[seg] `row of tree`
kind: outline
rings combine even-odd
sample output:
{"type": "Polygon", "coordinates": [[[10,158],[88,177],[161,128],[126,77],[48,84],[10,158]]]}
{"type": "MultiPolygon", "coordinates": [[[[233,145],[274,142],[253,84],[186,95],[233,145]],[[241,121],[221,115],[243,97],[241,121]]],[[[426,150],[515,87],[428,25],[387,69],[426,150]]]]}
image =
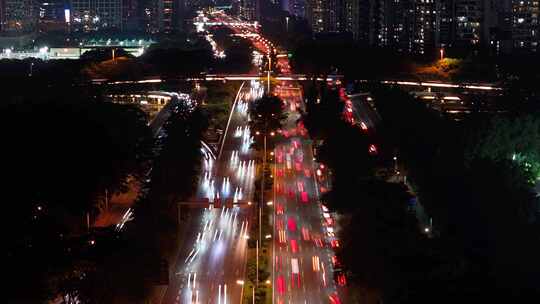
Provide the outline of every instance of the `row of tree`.
{"type": "MultiPolygon", "coordinates": [[[[460,81],[477,82],[509,82],[518,80],[530,88],[534,88],[533,84],[539,80],[540,74],[530,63],[537,62],[539,58],[537,54],[514,56],[510,55],[504,56],[471,55],[465,56],[458,55],[454,56],[447,51],[444,60],[439,60],[438,51],[432,53],[438,55],[434,58],[429,56],[415,56],[387,48],[375,48],[352,42],[351,38],[344,38],[326,39],[320,36],[319,39],[304,39],[292,48],[291,65],[296,72],[305,74],[324,75],[335,73],[343,75],[349,79],[399,79],[460,81]]],[[[293,34],[281,33],[285,36],[293,34]]]]}
{"type": "Polygon", "coordinates": [[[371,87],[376,107],[382,119],[376,139],[343,122],[341,102],[336,91],[323,89],[322,93],[308,89],[307,113],[303,117],[311,136],[322,142],[317,158],[332,169],[332,190],[323,198],[330,207],[342,215],[341,230],[342,248],[339,253],[344,263],[351,282],[351,303],[375,303],[380,300],[393,303],[426,303],[434,301],[445,303],[460,301],[496,301],[527,298],[539,294],[534,278],[540,272],[540,265],[533,257],[540,253],[538,244],[538,201],[531,189],[531,181],[538,176],[534,171],[538,148],[538,115],[489,118],[486,124],[478,117],[459,125],[438,115],[406,93],[396,89],[371,87]],[[432,217],[438,237],[429,239],[421,231],[413,213],[407,211],[412,194],[403,184],[390,184],[373,174],[378,165],[389,161],[372,158],[367,152],[368,144],[376,140],[382,141],[380,158],[398,151],[400,170],[404,167],[419,199],[432,217]]]}
{"type": "Polygon", "coordinates": [[[3,184],[5,204],[5,223],[9,231],[6,235],[8,287],[8,300],[35,302],[53,297],[62,292],[68,282],[74,283],[89,273],[88,269],[96,269],[98,262],[88,257],[103,256],[89,243],[95,236],[86,234],[86,213],[93,219],[106,190],[109,194],[125,191],[128,178],[142,178],[147,161],[152,157],[152,136],[147,124],[146,114],[136,107],[103,102],[81,93],[64,95],[57,92],[41,91],[41,98],[29,93],[30,98],[14,103],[3,104],[0,109],[2,120],[0,129],[6,144],[2,152],[3,184]]]}

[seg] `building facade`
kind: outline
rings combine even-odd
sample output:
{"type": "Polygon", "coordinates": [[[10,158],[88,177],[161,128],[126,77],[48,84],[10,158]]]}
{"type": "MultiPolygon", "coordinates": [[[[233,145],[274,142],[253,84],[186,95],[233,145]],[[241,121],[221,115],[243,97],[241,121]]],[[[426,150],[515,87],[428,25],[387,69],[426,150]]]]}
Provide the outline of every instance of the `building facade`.
{"type": "Polygon", "coordinates": [[[123,30],[122,17],[122,0],[71,0],[71,30],[78,31],[88,32],[106,29],[123,30]]]}
{"type": "Polygon", "coordinates": [[[246,20],[251,21],[259,21],[260,19],[260,0],[241,0],[240,3],[239,12],[241,17],[246,20]]]}
{"type": "Polygon", "coordinates": [[[527,52],[538,52],[538,49],[540,37],[539,33],[540,29],[539,21],[540,7],[540,0],[512,0],[512,34],[514,50],[517,50],[527,52]]]}
{"type": "Polygon", "coordinates": [[[29,33],[35,31],[37,27],[39,15],[38,14],[38,7],[36,2],[32,0],[0,0],[0,31],[5,34],[20,34],[29,33]]]}
{"type": "Polygon", "coordinates": [[[345,29],[352,34],[354,40],[359,41],[363,43],[369,43],[370,17],[370,1],[360,0],[346,0],[344,4],[344,17],[345,29]]]}
{"type": "Polygon", "coordinates": [[[345,0],[306,0],[306,18],[314,33],[332,33],[345,31],[344,10],[345,0]]]}

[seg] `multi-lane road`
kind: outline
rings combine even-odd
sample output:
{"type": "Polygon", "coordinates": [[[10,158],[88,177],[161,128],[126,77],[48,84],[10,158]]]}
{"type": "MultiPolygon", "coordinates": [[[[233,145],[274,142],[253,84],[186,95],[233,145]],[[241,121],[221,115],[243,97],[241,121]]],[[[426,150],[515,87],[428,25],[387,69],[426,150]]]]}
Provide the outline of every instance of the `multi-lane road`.
{"type": "Polygon", "coordinates": [[[242,286],[237,284],[237,280],[243,280],[247,250],[247,240],[250,223],[248,221],[250,209],[248,203],[253,195],[254,179],[256,168],[255,157],[250,147],[253,140],[248,124],[247,106],[250,101],[263,95],[263,89],[257,81],[242,86],[234,103],[226,130],[224,139],[216,160],[209,157],[204,160],[196,200],[207,200],[212,204],[208,207],[202,202],[199,212],[195,212],[185,234],[187,235],[174,267],[175,271],[162,302],[166,304],[203,303],[215,303],[220,304],[241,303],[242,286]]]}
{"type": "MultiPolygon", "coordinates": [[[[204,164],[197,193],[197,199],[207,199],[216,206],[226,201],[238,203],[232,207],[202,208],[197,216],[192,217],[190,224],[185,233],[186,237],[175,266],[175,272],[162,302],[167,304],[172,303],[242,303],[243,285],[236,283],[244,281],[247,253],[247,242],[249,226],[257,223],[248,223],[249,213],[254,211],[246,204],[252,199],[256,168],[255,157],[250,147],[253,139],[248,123],[247,107],[250,101],[262,96],[266,84],[252,81],[241,88],[234,103],[217,159],[208,158],[204,164]]],[[[338,265],[332,249],[340,244],[334,235],[334,221],[319,200],[320,187],[317,182],[317,170],[312,153],[311,143],[304,128],[297,125],[300,107],[304,107],[301,87],[294,81],[284,81],[272,91],[284,100],[289,116],[282,131],[283,139],[274,147],[274,183],[272,267],[273,303],[294,304],[343,303],[344,281],[334,273],[334,266],[338,265]]],[[[252,40],[254,47],[264,54],[274,49],[271,43],[260,36],[254,34],[252,40]]],[[[291,73],[287,58],[279,58],[278,67],[283,74],[291,73]]],[[[253,28],[237,27],[232,29],[237,33],[252,33],[253,28]]],[[[228,18],[218,14],[216,18],[228,18]]]]}
{"type": "Polygon", "coordinates": [[[273,253],[274,303],[342,303],[344,280],[334,276],[334,266],[337,262],[334,256],[332,247],[339,246],[339,242],[335,237],[335,224],[331,216],[319,201],[319,186],[316,179],[317,171],[312,152],[311,143],[304,129],[296,123],[299,116],[298,109],[302,107],[302,91],[297,84],[289,82],[275,89],[275,93],[284,100],[289,115],[282,133],[285,139],[274,148],[274,170],[274,248],[273,253]]]}

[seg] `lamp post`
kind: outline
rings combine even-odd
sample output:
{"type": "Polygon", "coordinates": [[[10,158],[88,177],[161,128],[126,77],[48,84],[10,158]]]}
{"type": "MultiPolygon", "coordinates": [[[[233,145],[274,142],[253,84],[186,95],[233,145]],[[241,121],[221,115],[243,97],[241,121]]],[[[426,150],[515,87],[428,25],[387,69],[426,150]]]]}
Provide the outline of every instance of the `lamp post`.
{"type": "Polygon", "coordinates": [[[267,80],[268,87],[267,89],[269,95],[270,93],[270,79],[271,67],[272,59],[271,61],[270,51],[267,56],[269,61],[267,77],[267,80]]]}

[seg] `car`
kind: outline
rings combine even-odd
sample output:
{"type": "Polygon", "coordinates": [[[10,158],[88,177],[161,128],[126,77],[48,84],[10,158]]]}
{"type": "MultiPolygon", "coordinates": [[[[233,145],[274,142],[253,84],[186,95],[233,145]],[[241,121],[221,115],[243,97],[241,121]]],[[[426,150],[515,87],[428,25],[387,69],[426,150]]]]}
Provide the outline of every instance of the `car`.
{"type": "Polygon", "coordinates": [[[297,253],[299,249],[298,246],[297,241],[293,239],[290,240],[291,249],[292,253],[297,253]]]}
{"type": "Polygon", "coordinates": [[[314,255],[313,257],[312,255],[312,268],[314,272],[319,272],[320,270],[320,260],[318,256],[314,255]]]}
{"type": "Polygon", "coordinates": [[[341,303],[337,294],[336,293],[332,293],[334,294],[329,295],[329,300],[330,304],[341,304],[341,303]]]}
{"type": "Polygon", "coordinates": [[[309,241],[310,239],[310,235],[309,231],[306,227],[302,227],[301,232],[302,230],[302,236],[304,241],[309,241]]]}
{"type": "Polygon", "coordinates": [[[285,286],[285,280],[283,276],[284,275],[279,275],[277,279],[277,289],[279,294],[282,295],[284,294],[286,289],[285,286]]]}
{"type": "Polygon", "coordinates": [[[317,247],[322,248],[324,245],[321,239],[322,238],[316,237],[312,237],[313,241],[317,247]]]}
{"type": "Polygon", "coordinates": [[[337,256],[332,256],[331,261],[332,259],[332,264],[334,268],[335,271],[340,271],[342,267],[342,265],[337,256]]]}
{"type": "Polygon", "coordinates": [[[291,258],[291,287],[293,287],[296,285],[299,289],[300,285],[300,276],[298,260],[297,258],[291,258]]]}
{"type": "Polygon", "coordinates": [[[307,192],[303,191],[302,193],[301,191],[301,201],[304,203],[308,203],[308,196],[307,192]]]}
{"type": "Polygon", "coordinates": [[[304,183],[302,181],[298,181],[297,183],[298,189],[299,192],[303,192],[304,190],[304,183]]]}
{"type": "Polygon", "coordinates": [[[284,213],[284,208],[283,204],[277,203],[276,206],[276,214],[281,215],[284,213]]]}
{"type": "Polygon", "coordinates": [[[294,218],[295,217],[288,217],[287,226],[288,224],[288,230],[291,232],[295,232],[297,228],[296,222],[294,218]]]}
{"type": "Polygon", "coordinates": [[[341,271],[335,271],[334,274],[334,278],[336,282],[339,286],[346,286],[346,278],[345,274],[341,271]]]}
{"type": "Polygon", "coordinates": [[[278,230],[278,235],[279,243],[281,244],[285,244],[286,242],[286,234],[284,230],[278,230]]]}

